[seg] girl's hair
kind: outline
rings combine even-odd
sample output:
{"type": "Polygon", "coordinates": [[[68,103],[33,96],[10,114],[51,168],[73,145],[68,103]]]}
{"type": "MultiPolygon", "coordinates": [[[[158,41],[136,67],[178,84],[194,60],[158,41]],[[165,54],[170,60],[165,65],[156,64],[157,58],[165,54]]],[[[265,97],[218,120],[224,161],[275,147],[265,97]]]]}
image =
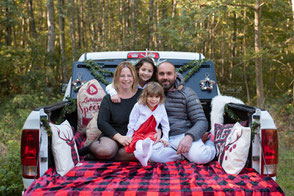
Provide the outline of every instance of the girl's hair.
{"type": "Polygon", "coordinates": [[[149,57],[143,57],[145,58],[141,58],[134,66],[137,73],[138,78],[139,76],[139,70],[142,66],[145,63],[149,63],[151,64],[153,68],[153,72],[152,76],[149,81],[146,82],[152,81],[156,81],[157,67],[155,65],[153,60],[149,57]]]}
{"type": "Polygon", "coordinates": [[[138,102],[141,104],[146,105],[147,105],[147,99],[148,95],[156,95],[160,96],[160,103],[163,104],[164,102],[164,90],[162,86],[157,82],[149,82],[143,90],[141,94],[138,102]]]}
{"type": "Polygon", "coordinates": [[[117,90],[115,91],[119,91],[119,78],[123,68],[129,68],[129,69],[131,73],[133,78],[133,82],[132,89],[134,92],[138,87],[138,83],[135,69],[134,68],[130,62],[128,61],[124,61],[120,63],[117,67],[114,73],[113,80],[113,87],[117,90]]]}

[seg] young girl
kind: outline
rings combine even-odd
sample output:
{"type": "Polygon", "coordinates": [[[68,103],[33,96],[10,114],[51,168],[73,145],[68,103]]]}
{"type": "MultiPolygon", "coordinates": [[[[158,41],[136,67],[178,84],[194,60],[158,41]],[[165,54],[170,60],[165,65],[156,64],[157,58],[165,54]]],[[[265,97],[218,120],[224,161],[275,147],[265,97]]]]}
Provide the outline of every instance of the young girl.
{"type": "MultiPolygon", "coordinates": [[[[155,81],[156,79],[157,68],[155,65],[153,60],[149,57],[145,57],[143,58],[142,58],[136,63],[134,67],[136,71],[138,79],[138,88],[140,89],[144,89],[146,84],[150,81],[155,81]]],[[[109,84],[106,88],[106,92],[111,96],[111,100],[115,103],[119,103],[120,102],[120,98],[119,98],[115,89],[114,89],[112,84],[109,84]]]]}
{"type": "Polygon", "coordinates": [[[134,155],[140,162],[143,166],[147,166],[147,164],[152,152],[152,146],[156,140],[156,134],[161,131],[158,129],[158,125],[161,124],[161,128],[163,135],[162,139],[160,141],[166,146],[168,146],[168,133],[170,129],[167,115],[164,104],[164,91],[162,87],[159,83],[155,82],[149,82],[144,89],[141,94],[138,102],[134,106],[130,114],[128,128],[127,136],[131,137],[132,139],[131,143],[125,147],[126,153],[134,153],[134,155]]]}

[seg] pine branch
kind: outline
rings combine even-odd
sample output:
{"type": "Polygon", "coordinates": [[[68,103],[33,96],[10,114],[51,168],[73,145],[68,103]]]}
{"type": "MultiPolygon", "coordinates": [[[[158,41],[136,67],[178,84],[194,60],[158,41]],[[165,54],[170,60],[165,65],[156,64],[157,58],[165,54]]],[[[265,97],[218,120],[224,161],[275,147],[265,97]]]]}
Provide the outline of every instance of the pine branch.
{"type": "Polygon", "coordinates": [[[91,72],[91,73],[94,77],[94,78],[100,82],[101,82],[106,85],[110,84],[110,82],[106,80],[104,76],[108,75],[109,76],[113,77],[113,72],[112,72],[108,70],[106,70],[99,66],[96,62],[92,60],[87,60],[89,61],[85,61],[86,66],[91,72]]]}

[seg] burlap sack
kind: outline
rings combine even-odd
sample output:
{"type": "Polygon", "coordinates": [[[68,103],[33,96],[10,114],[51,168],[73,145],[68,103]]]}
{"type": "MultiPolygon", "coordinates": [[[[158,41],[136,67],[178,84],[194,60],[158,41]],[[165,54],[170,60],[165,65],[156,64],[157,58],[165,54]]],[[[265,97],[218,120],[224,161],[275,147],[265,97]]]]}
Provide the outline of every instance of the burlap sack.
{"type": "Polygon", "coordinates": [[[99,112],[100,105],[105,94],[104,90],[96,79],[94,79],[89,81],[80,88],[78,92],[77,101],[77,111],[78,117],[77,130],[83,134],[86,134],[86,128],[88,124],[94,115],[99,112]]]}
{"type": "Polygon", "coordinates": [[[86,130],[86,140],[84,144],[84,146],[86,146],[90,144],[92,142],[97,140],[101,133],[102,132],[98,129],[97,125],[97,121],[98,113],[95,113],[95,114],[92,119],[88,124],[86,130]]]}

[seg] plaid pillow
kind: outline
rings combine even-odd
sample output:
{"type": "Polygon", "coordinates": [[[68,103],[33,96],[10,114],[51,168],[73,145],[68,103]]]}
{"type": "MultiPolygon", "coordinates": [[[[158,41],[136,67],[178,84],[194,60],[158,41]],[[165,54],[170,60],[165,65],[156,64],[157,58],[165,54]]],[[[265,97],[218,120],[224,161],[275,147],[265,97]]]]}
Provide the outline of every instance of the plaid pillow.
{"type": "MultiPolygon", "coordinates": [[[[235,125],[233,124],[221,124],[215,123],[214,125],[215,127],[214,132],[215,130],[215,134],[214,139],[216,151],[217,151],[216,155],[218,159],[219,163],[221,163],[222,162],[221,157],[223,157],[224,150],[226,141],[228,137],[231,132],[232,128],[235,125]]],[[[242,126],[246,126],[247,122],[248,121],[241,121],[243,122],[239,122],[242,126]]]]}

